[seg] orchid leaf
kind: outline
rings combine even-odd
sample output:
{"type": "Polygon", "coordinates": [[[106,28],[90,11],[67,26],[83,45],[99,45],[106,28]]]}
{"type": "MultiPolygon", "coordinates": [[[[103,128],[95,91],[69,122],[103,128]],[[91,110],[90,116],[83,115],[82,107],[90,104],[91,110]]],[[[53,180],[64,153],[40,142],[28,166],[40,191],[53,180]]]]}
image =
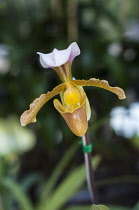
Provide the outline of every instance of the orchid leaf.
{"type": "Polygon", "coordinates": [[[91,206],[91,210],[111,210],[109,208],[103,205],[95,205],[95,204],[91,206]]]}
{"type": "Polygon", "coordinates": [[[90,206],[88,205],[83,206],[79,206],[76,205],[76,206],[67,207],[67,208],[63,210],[90,210],[90,206]]]}
{"type": "Polygon", "coordinates": [[[42,204],[43,204],[43,202],[51,196],[52,192],[52,191],[58,180],[63,171],[68,164],[70,162],[73,157],[78,148],[78,144],[76,142],[72,147],[68,149],[60,161],[55,168],[51,176],[43,187],[43,190],[41,195],[39,204],[38,206],[42,204]]]}
{"type": "MultiPolygon", "coordinates": [[[[131,208],[127,207],[119,206],[115,205],[117,206],[113,205],[109,205],[111,206],[108,206],[110,210],[131,210],[131,208]]],[[[132,208],[132,210],[133,210],[133,209],[132,208]]]]}
{"type": "MultiPolygon", "coordinates": [[[[76,192],[80,189],[82,185],[85,180],[86,175],[84,163],[83,165],[77,168],[68,175],[64,180],[57,188],[53,194],[45,200],[44,201],[41,205],[37,210],[57,210],[61,208],[76,192]],[[74,184],[74,188],[73,186],[74,184]]],[[[94,156],[93,159],[92,164],[93,162],[93,168],[96,169],[101,160],[100,156],[94,156]]]]}
{"type": "Polygon", "coordinates": [[[5,188],[10,191],[10,192],[14,197],[19,205],[21,209],[22,210],[33,210],[33,208],[32,204],[30,200],[21,187],[16,181],[6,178],[0,180],[1,181],[1,185],[5,188]]]}
{"type": "Polygon", "coordinates": [[[138,210],[139,208],[139,202],[134,206],[133,210],[138,210]]]}

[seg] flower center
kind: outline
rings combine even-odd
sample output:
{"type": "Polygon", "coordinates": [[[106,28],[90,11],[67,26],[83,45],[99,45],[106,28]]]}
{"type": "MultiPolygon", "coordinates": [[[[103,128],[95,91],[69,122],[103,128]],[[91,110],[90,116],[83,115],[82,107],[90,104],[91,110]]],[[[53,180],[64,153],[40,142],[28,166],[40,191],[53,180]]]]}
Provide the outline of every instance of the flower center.
{"type": "Polygon", "coordinates": [[[64,93],[64,103],[68,106],[72,105],[77,106],[79,106],[80,105],[81,97],[79,92],[77,88],[76,88],[72,85],[68,85],[66,91],[64,93]]]}

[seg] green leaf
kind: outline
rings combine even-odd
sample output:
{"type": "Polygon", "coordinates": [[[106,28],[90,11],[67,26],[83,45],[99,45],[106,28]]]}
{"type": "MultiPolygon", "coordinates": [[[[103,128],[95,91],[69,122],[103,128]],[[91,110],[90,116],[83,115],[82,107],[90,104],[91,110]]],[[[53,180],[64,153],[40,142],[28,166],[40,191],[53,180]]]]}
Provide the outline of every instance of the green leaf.
{"type": "MultiPolygon", "coordinates": [[[[46,201],[37,209],[42,210],[57,210],[61,208],[75,193],[79,190],[85,180],[86,176],[85,166],[83,163],[83,165],[79,167],[69,174],[65,179],[58,187],[52,196],[51,196],[48,200],[46,196],[46,201]]],[[[95,170],[100,161],[100,157],[99,156],[95,156],[94,158],[93,156],[93,167],[95,170]]]]}
{"type": "Polygon", "coordinates": [[[112,206],[114,205],[110,206],[108,204],[109,209],[112,210],[131,210],[131,208],[119,206],[112,206]]]}
{"type": "Polygon", "coordinates": [[[91,206],[91,210],[111,210],[109,208],[103,205],[95,205],[95,204],[91,206]]]}
{"type": "MultiPolygon", "coordinates": [[[[88,206],[76,206],[68,207],[65,209],[63,210],[91,210],[95,209],[96,210],[96,208],[93,206],[97,206],[95,205],[90,206],[92,207],[88,206]],[[93,209],[91,208],[94,207],[93,209]]],[[[107,208],[104,209],[107,210],[109,210],[107,209],[112,210],[131,210],[131,208],[124,207],[118,206],[109,206],[107,207],[103,205],[98,205],[97,208],[97,210],[98,210],[98,206],[99,208],[99,210],[102,209],[102,206],[107,208]]],[[[137,209],[132,209],[134,210],[138,210],[139,208],[135,208],[137,209]]],[[[137,207],[139,207],[138,205],[137,207]]]]}
{"type": "Polygon", "coordinates": [[[90,206],[71,206],[73,207],[69,207],[63,210],[90,210],[90,206]]]}
{"type": "Polygon", "coordinates": [[[43,191],[41,196],[39,205],[42,205],[43,201],[44,203],[47,197],[48,200],[48,198],[51,194],[52,190],[54,187],[60,176],[67,165],[74,155],[77,150],[79,145],[77,143],[73,145],[69,150],[65,152],[65,154],[62,158],[61,160],[57,165],[55,169],[52,174],[52,175],[46,183],[43,188],[43,191]]]}
{"type": "Polygon", "coordinates": [[[10,191],[10,192],[15,198],[15,199],[18,203],[21,209],[22,210],[33,210],[33,207],[29,199],[22,189],[18,183],[10,179],[6,178],[5,179],[1,179],[0,182],[1,185],[10,191]]]}
{"type": "Polygon", "coordinates": [[[40,181],[41,177],[38,173],[33,173],[31,174],[30,174],[23,179],[20,185],[21,185],[22,189],[25,191],[27,191],[32,185],[37,183],[39,179],[40,181]]]}
{"type": "Polygon", "coordinates": [[[133,210],[139,210],[139,202],[134,206],[133,210]]]}
{"type": "MultiPolygon", "coordinates": [[[[69,207],[63,210],[93,210],[89,208],[91,207],[89,206],[71,206],[73,207],[69,207]]],[[[131,210],[131,208],[124,207],[118,206],[108,206],[107,209],[112,210],[131,210]]],[[[134,210],[138,210],[139,208],[139,206],[136,206],[132,209],[134,210]],[[136,207],[138,208],[135,208],[136,207]]],[[[99,207],[104,205],[98,205],[99,207]]],[[[98,210],[98,208],[96,209],[98,210]]]]}

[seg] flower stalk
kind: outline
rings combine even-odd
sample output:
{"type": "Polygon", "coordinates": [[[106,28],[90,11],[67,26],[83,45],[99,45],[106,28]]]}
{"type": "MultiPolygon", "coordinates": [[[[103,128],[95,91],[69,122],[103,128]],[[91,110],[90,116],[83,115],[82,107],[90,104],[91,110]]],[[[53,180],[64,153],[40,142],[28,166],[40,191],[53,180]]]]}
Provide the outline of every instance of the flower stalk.
{"type": "MultiPolygon", "coordinates": [[[[92,165],[92,155],[91,150],[88,152],[84,152],[84,156],[86,169],[86,176],[88,188],[90,196],[90,198],[93,205],[95,203],[96,205],[98,201],[97,200],[96,189],[94,177],[94,173],[92,165]]],[[[87,147],[86,146],[91,144],[90,137],[90,135],[88,131],[87,132],[82,138],[82,141],[83,147],[87,147]]]]}

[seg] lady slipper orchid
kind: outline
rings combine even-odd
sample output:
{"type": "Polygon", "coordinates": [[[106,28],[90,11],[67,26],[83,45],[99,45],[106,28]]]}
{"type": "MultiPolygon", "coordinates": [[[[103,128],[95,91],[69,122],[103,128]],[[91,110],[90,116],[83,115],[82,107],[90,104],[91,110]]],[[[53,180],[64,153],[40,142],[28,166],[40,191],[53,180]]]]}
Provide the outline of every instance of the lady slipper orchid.
{"type": "Polygon", "coordinates": [[[57,86],[50,92],[46,94],[42,94],[40,97],[35,99],[30,105],[30,109],[24,112],[21,116],[21,125],[24,126],[32,122],[36,122],[36,116],[38,112],[45,103],[53,97],[60,93],[61,101],[54,99],[54,106],[63,117],[71,130],[74,134],[81,137],[86,133],[88,126],[88,121],[90,118],[91,114],[89,102],[85,92],[82,86],[93,86],[105,89],[114,93],[121,99],[125,99],[125,95],[123,90],[118,87],[111,87],[107,81],[93,78],[89,80],[73,80],[72,78],[71,67],[73,59],[80,54],[80,50],[77,44],[74,41],[67,49],[63,50],[59,50],[55,49],[49,54],[45,54],[38,52],[40,56],[40,62],[43,67],[46,68],[50,67],[54,69],[59,76],[62,82],[61,84],[57,86]]]}

